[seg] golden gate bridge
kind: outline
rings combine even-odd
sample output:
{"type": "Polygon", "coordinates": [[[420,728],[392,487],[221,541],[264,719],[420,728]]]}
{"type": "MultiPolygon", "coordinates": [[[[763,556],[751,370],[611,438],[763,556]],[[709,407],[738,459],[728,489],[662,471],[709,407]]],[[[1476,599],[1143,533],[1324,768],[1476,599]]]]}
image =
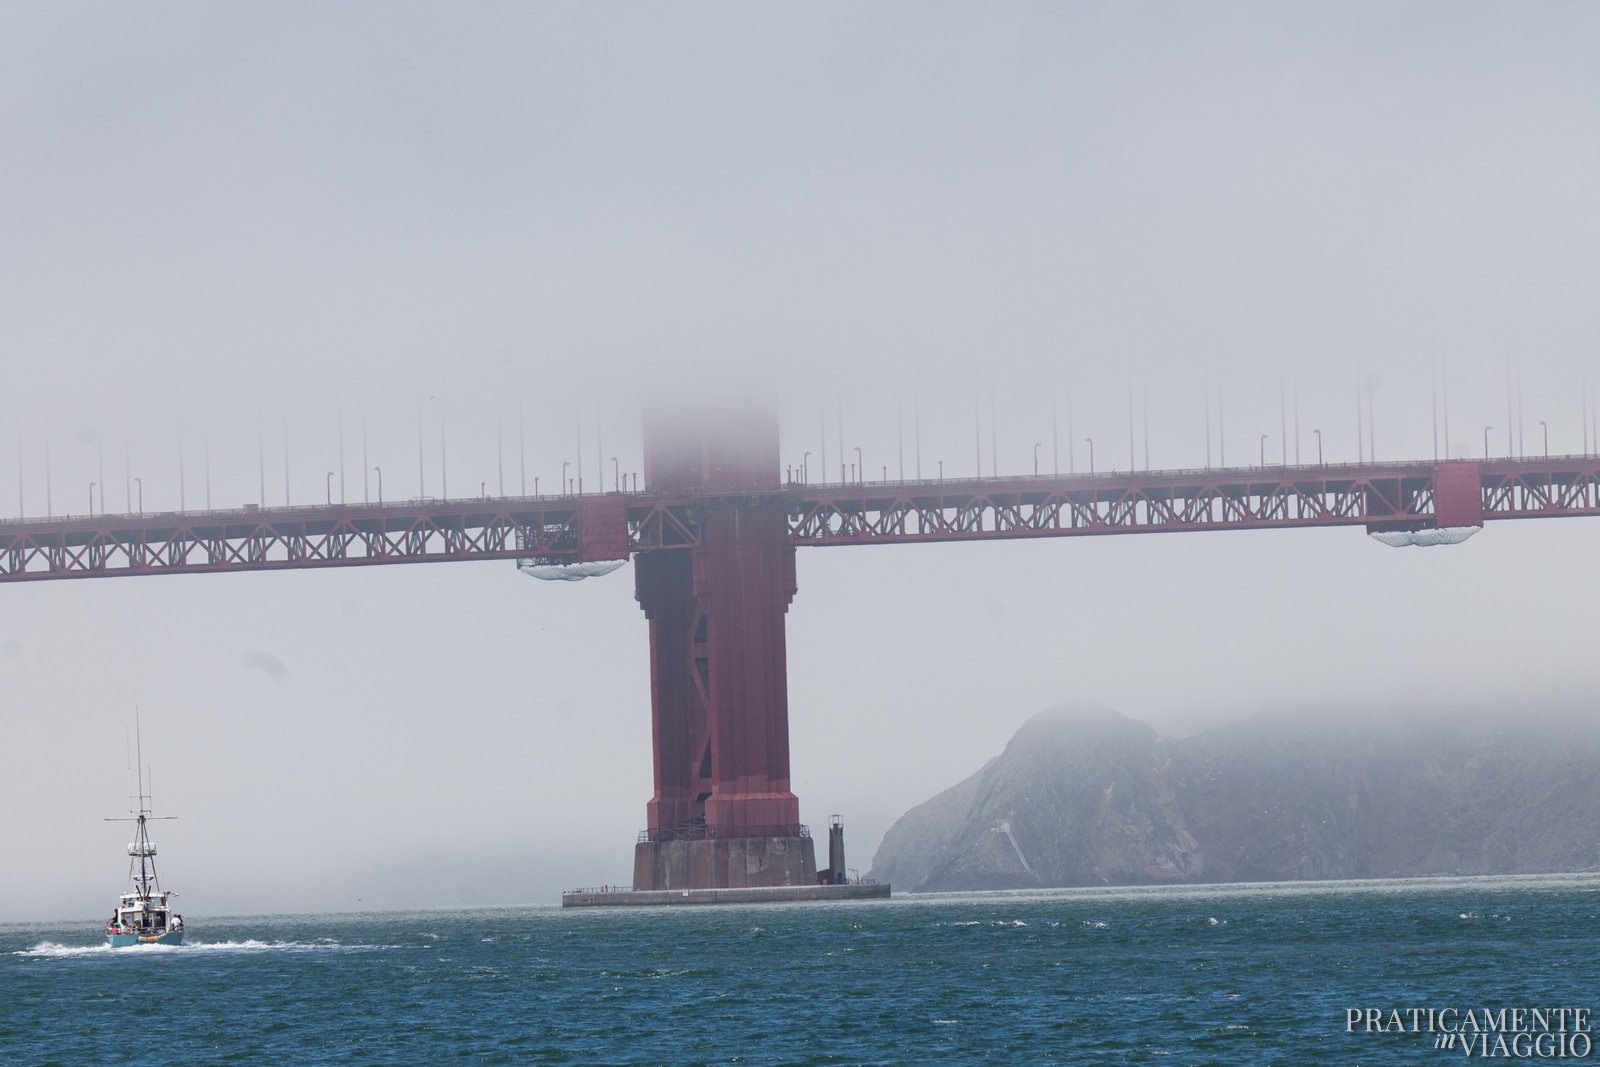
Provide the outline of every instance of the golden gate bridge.
{"type": "Polygon", "coordinates": [[[800,885],[842,876],[844,871],[818,870],[790,783],[784,614],[798,587],[794,557],[798,548],[1280,528],[1358,527],[1395,545],[1458,541],[1495,520],[1600,516],[1600,458],[1584,455],[1295,465],[909,480],[806,482],[780,466],[777,417],[768,410],[748,409],[690,416],[663,411],[645,416],[643,487],[600,492],[463,498],[0,520],[0,583],[169,574],[303,569],[477,560],[510,560],[572,578],[600,565],[634,561],[636,598],[649,619],[654,788],[635,858],[635,889],[699,889],[800,885]]]}

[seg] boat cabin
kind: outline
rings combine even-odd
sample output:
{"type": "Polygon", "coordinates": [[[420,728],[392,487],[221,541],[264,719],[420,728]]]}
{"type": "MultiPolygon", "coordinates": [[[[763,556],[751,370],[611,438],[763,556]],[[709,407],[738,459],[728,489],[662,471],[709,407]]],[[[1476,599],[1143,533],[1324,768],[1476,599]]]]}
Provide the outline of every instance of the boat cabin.
{"type": "Polygon", "coordinates": [[[123,929],[129,932],[150,933],[164,933],[168,928],[168,893],[158,892],[151,895],[147,900],[142,900],[136,893],[123,894],[120,898],[117,914],[117,920],[123,929]]]}

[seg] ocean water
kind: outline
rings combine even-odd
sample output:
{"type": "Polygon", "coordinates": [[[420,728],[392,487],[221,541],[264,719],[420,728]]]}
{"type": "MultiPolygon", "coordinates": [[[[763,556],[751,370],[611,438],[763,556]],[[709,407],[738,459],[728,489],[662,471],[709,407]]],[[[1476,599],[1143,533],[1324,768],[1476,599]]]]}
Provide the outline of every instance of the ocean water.
{"type": "Polygon", "coordinates": [[[0,925],[0,1065],[209,1064],[1432,1064],[1481,1059],[1596,1059],[1586,1045],[1592,1020],[1568,1015],[1558,1051],[1555,1016],[1521,1018],[1523,1057],[1462,1025],[1465,1013],[1500,1012],[1508,1029],[1515,1009],[1600,1009],[1600,876],[1541,877],[907,896],[881,902],[629,910],[491,909],[297,916],[211,917],[191,913],[183,947],[106,950],[97,922],[0,925]],[[1369,1027],[1368,1009],[1400,1013],[1401,1030],[1369,1027]]]}

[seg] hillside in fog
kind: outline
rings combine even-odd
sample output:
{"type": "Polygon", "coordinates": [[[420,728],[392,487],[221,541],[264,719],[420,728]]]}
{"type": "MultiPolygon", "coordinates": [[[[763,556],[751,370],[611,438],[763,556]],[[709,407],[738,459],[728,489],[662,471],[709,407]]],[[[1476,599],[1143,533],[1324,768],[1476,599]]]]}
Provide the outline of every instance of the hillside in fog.
{"type": "Polygon", "coordinates": [[[1151,727],[1101,707],[1041,711],[1023,726],[1000,754],[971,777],[906,812],[882,839],[870,875],[906,891],[1557,872],[1600,869],[1600,708],[1440,715],[1262,713],[1240,723],[1180,739],[1159,736],[1151,727]]]}

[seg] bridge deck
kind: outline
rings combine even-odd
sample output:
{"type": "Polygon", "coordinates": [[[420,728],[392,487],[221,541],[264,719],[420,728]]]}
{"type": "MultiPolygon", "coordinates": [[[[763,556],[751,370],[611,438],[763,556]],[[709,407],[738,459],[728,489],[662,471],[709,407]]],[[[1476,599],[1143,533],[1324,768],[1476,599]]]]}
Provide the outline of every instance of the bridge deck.
{"type": "MultiPolygon", "coordinates": [[[[1536,459],[1239,468],[787,486],[741,494],[737,502],[783,506],[790,540],[797,546],[829,546],[1240,529],[1361,526],[1374,530],[1408,530],[1492,520],[1600,515],[1600,458],[1567,456],[1536,459]],[[1452,479],[1478,498],[1471,501],[1440,502],[1452,479]]],[[[463,560],[526,559],[557,563],[621,558],[629,553],[695,547],[705,506],[731,498],[721,493],[657,493],[649,491],[578,496],[489,498],[123,515],[105,514],[0,521],[0,582],[148,574],[359,566],[463,560]]]]}

